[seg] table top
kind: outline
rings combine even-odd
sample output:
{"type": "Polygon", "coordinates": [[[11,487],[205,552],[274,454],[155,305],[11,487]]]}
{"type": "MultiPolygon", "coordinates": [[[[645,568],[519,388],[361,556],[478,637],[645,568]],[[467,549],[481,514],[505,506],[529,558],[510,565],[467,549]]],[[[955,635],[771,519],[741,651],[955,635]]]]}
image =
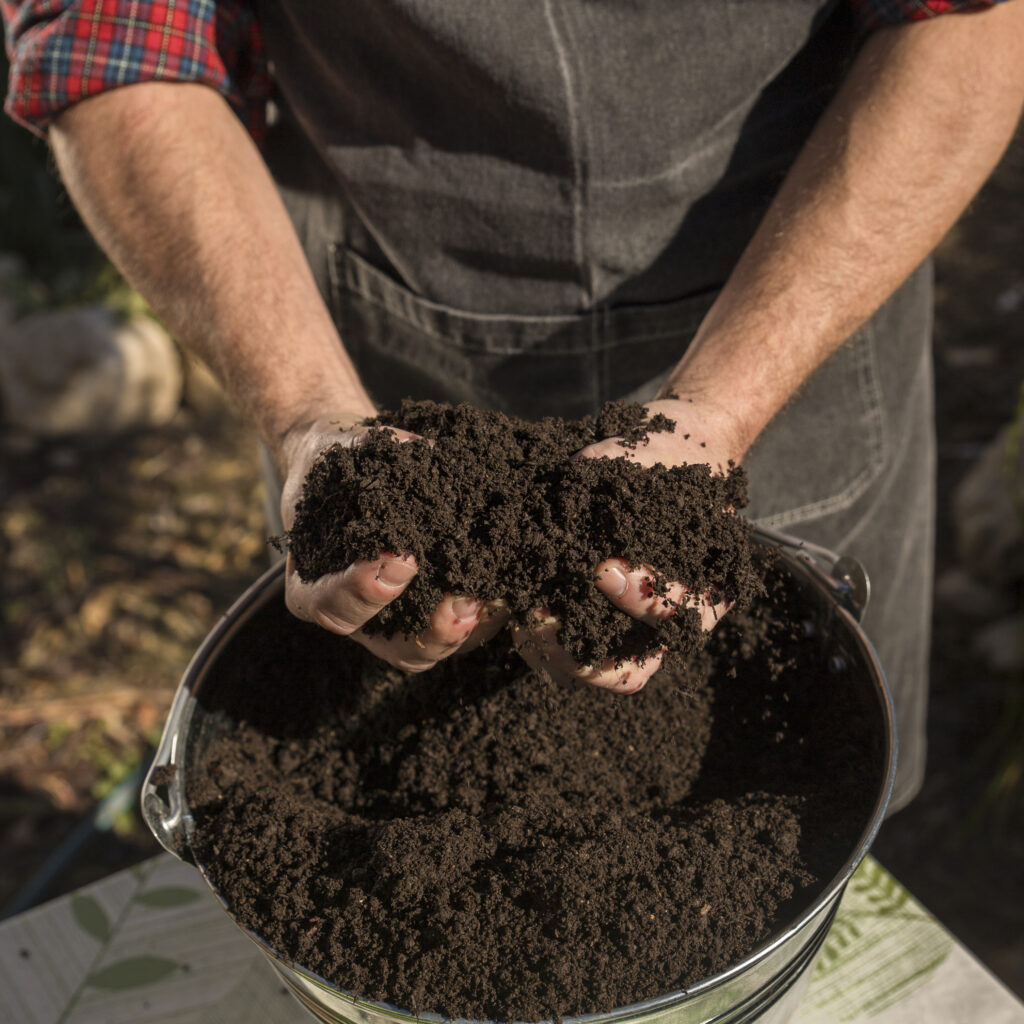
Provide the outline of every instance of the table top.
{"type": "MultiPolygon", "coordinates": [[[[195,869],[164,854],[0,924],[0,1023],[18,1024],[308,1024],[313,1019],[289,993],[259,949],[227,916],[195,869]]],[[[977,961],[872,858],[867,858],[850,882],[793,1024],[844,1024],[870,1021],[875,1024],[1024,1024],[1024,1005],[977,961]]]]}

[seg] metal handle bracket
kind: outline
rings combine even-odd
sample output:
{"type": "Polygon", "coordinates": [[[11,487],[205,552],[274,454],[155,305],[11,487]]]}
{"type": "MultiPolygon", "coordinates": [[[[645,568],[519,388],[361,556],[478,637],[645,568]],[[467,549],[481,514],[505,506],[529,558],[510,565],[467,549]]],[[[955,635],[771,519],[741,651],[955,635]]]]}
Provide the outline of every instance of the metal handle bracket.
{"type": "Polygon", "coordinates": [[[789,550],[808,561],[815,560],[825,565],[829,582],[838,601],[860,622],[870,599],[870,580],[866,571],[858,560],[848,555],[839,555],[827,548],[792,536],[762,525],[754,524],[754,533],[766,541],[789,550]]]}

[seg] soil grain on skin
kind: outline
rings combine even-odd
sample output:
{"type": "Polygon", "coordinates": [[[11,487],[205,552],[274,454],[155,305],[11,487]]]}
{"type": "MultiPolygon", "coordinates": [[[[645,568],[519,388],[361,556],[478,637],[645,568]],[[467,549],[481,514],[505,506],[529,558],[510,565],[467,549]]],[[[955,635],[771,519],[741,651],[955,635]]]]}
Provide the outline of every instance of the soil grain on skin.
{"type": "Polygon", "coordinates": [[[662,669],[641,693],[626,697],[558,686],[527,670],[492,644],[411,679],[385,666],[354,643],[292,619],[277,602],[263,609],[199,693],[205,723],[185,773],[195,823],[194,852],[236,918],[282,954],[351,993],[411,1010],[479,1020],[541,1020],[609,1010],[681,989],[736,963],[770,936],[774,926],[838,870],[870,815],[877,747],[864,712],[836,680],[828,680],[800,630],[758,602],[748,615],[725,618],[704,652],[678,673],[662,669]]]}
{"type": "Polygon", "coordinates": [[[559,642],[581,665],[649,656],[662,650],[691,655],[702,643],[700,613],[689,606],[652,627],[617,611],[594,587],[593,568],[609,557],[623,557],[632,567],[653,566],[652,590],[663,595],[667,580],[682,583],[692,593],[743,606],[758,591],[751,560],[748,525],[733,512],[745,504],[745,480],[740,469],[717,475],[706,465],[643,468],[630,457],[649,432],[672,429],[673,423],[660,414],[647,422],[643,405],[610,402],[596,418],[523,420],[470,407],[408,401],[375,419],[365,440],[354,447],[332,446],[319,457],[309,472],[287,542],[301,580],[310,581],[387,552],[415,555],[419,572],[407,589],[363,628],[367,632],[413,635],[428,627],[430,614],[447,592],[508,603],[514,623],[529,624],[535,609],[546,609],[560,620],[559,642]],[[584,446],[610,438],[621,439],[622,458],[573,458],[584,446]],[[399,444],[387,425],[415,433],[422,439],[399,444]]]}

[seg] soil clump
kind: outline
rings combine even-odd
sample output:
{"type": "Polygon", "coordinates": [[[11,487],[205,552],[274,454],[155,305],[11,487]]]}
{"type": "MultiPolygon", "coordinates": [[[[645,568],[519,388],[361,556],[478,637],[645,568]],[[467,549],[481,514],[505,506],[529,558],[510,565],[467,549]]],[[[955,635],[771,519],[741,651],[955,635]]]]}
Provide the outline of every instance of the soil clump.
{"type": "Polygon", "coordinates": [[[632,697],[558,686],[529,671],[494,643],[411,679],[387,667],[354,643],[295,620],[274,600],[255,616],[199,692],[205,723],[186,755],[189,804],[195,819],[194,852],[237,919],[285,956],[358,996],[416,1011],[482,1020],[537,1020],[604,1011],[682,989],[743,959],[839,871],[868,821],[878,788],[880,738],[871,732],[878,716],[843,676],[829,676],[818,646],[807,641],[802,609],[786,607],[788,589],[772,569],[770,592],[743,615],[729,615],[689,664],[658,672],[644,690],[632,697]]]}
{"type": "Polygon", "coordinates": [[[593,568],[609,557],[622,557],[632,566],[652,566],[652,592],[664,595],[667,581],[681,582],[691,593],[742,606],[757,592],[758,581],[751,562],[748,525],[733,512],[745,505],[745,478],[738,468],[719,476],[706,465],[645,468],[630,460],[630,454],[651,432],[672,429],[674,423],[660,414],[647,421],[643,405],[610,402],[597,417],[527,421],[462,405],[407,401],[370,421],[370,434],[357,447],[332,446],[321,455],[309,472],[287,542],[301,580],[310,581],[386,552],[415,555],[420,570],[410,586],[363,628],[367,632],[413,635],[427,627],[430,614],[447,592],[507,602],[514,622],[528,623],[534,610],[544,608],[560,620],[559,642],[582,665],[649,656],[663,649],[687,656],[701,645],[700,614],[694,607],[676,607],[676,614],[651,627],[618,611],[594,587],[593,568]],[[620,438],[623,458],[573,458],[584,446],[610,438],[620,438]],[[401,443],[384,427],[397,427],[418,434],[423,440],[401,443]]]}

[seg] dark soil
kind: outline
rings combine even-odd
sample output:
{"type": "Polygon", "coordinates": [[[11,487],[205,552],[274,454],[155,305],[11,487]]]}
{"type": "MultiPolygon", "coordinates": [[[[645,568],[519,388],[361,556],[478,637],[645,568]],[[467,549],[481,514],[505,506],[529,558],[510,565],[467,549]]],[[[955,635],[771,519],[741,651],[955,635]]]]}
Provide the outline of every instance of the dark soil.
{"type": "Polygon", "coordinates": [[[644,468],[628,459],[628,449],[647,437],[645,431],[672,429],[663,415],[646,424],[643,406],[610,402],[596,419],[525,421],[471,407],[409,401],[369,422],[377,425],[360,446],[329,448],[311,468],[287,541],[301,579],[308,581],[386,552],[415,555],[420,570],[411,585],[364,628],[368,632],[415,634],[426,628],[432,611],[446,593],[468,594],[485,601],[506,601],[514,622],[527,623],[534,610],[545,607],[560,620],[560,643],[582,665],[652,655],[663,649],[689,655],[701,646],[700,611],[682,606],[655,628],[617,611],[593,586],[593,569],[607,557],[621,557],[633,566],[654,565],[653,590],[664,595],[667,579],[684,584],[691,593],[746,605],[757,589],[746,524],[732,511],[745,505],[745,481],[740,469],[718,476],[706,465],[644,468]],[[623,458],[572,459],[588,443],[622,437],[623,458]],[[419,434],[424,440],[401,443],[382,424],[419,434]]]}
{"type": "Polygon", "coordinates": [[[236,638],[200,691],[204,723],[189,755],[188,796],[197,823],[193,849],[237,918],[287,957],[363,998],[473,1019],[532,1020],[608,1010],[680,989],[740,961],[834,877],[865,827],[879,786],[879,746],[870,709],[844,676],[828,676],[818,644],[806,638],[798,609],[775,615],[763,601],[748,616],[729,616],[685,677],[662,670],[640,694],[626,697],[556,686],[517,665],[495,643],[412,679],[385,667],[357,645],[295,620],[274,602],[236,638]]]}

